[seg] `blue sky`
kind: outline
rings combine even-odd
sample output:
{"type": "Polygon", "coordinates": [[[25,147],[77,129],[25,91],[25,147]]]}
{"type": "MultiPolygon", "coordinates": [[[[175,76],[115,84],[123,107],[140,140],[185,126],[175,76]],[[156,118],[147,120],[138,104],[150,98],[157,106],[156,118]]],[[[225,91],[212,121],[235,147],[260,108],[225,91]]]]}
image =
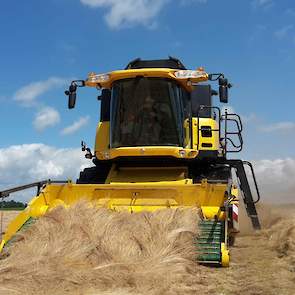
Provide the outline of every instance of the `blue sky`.
{"type": "Polygon", "coordinates": [[[280,159],[295,162],[295,124],[294,79],[295,57],[295,3],[291,0],[226,0],[222,1],[214,0],[68,0],[28,0],[26,1],[6,1],[1,4],[0,19],[1,47],[0,64],[1,139],[2,162],[11,146],[38,144],[51,147],[58,152],[67,149],[78,149],[82,138],[92,147],[94,141],[95,127],[99,117],[99,104],[96,99],[97,91],[93,89],[82,89],[79,93],[76,109],[67,111],[67,102],[63,92],[67,83],[73,78],[85,78],[91,70],[100,73],[122,68],[131,60],[137,57],[146,58],[162,58],[171,55],[180,58],[187,67],[192,69],[203,65],[208,72],[224,72],[235,86],[231,89],[230,106],[245,118],[245,150],[241,156],[254,160],[276,161],[280,159]]]}

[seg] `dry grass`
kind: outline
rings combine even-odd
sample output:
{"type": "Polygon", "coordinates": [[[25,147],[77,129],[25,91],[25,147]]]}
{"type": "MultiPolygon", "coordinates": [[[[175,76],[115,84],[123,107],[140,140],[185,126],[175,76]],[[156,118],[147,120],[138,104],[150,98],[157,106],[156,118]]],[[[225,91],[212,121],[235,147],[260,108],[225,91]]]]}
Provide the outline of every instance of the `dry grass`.
{"type": "MultiPolygon", "coordinates": [[[[271,240],[273,249],[277,252],[279,258],[285,259],[288,263],[291,271],[295,272],[295,216],[291,219],[286,219],[288,220],[283,219],[274,226],[269,230],[270,240],[271,240]]],[[[294,276],[294,284],[295,282],[295,274],[294,276]]]]}
{"type": "Polygon", "coordinates": [[[81,203],[69,210],[59,208],[41,219],[21,236],[23,240],[11,247],[11,256],[1,262],[0,267],[0,294],[103,294],[100,292],[108,292],[140,294],[183,294],[183,289],[189,294],[193,294],[197,291],[194,283],[196,275],[196,265],[194,261],[195,249],[192,242],[197,230],[198,215],[196,209],[176,210],[169,209],[151,213],[130,214],[126,212],[118,213],[102,209],[90,208],[81,203]]]}
{"type": "MultiPolygon", "coordinates": [[[[20,211],[7,211],[5,210],[1,211],[0,209],[0,223],[2,220],[2,230],[3,232],[6,228],[9,222],[13,219],[18,215],[20,211]]],[[[1,223],[0,225],[0,231],[1,229],[1,223]]]]}
{"type": "Polygon", "coordinates": [[[59,208],[41,219],[21,236],[22,240],[10,248],[11,256],[0,262],[0,295],[14,295],[18,294],[63,295],[69,294],[90,295],[172,295],[180,294],[197,295],[294,295],[295,285],[294,259],[295,255],[295,208],[273,208],[263,205],[259,210],[264,228],[261,232],[255,233],[246,227],[243,234],[237,240],[236,246],[231,249],[231,267],[226,269],[200,266],[195,263],[195,249],[192,241],[197,232],[198,213],[196,209],[176,210],[165,210],[152,213],[129,214],[112,212],[102,209],[98,210],[80,204],[69,210],[59,208]]]}

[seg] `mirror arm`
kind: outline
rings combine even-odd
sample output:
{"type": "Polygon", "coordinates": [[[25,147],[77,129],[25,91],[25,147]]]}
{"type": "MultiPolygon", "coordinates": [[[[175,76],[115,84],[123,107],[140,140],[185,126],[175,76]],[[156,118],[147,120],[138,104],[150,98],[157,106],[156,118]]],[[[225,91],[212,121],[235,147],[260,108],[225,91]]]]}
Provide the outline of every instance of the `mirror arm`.
{"type": "Polygon", "coordinates": [[[220,78],[224,78],[224,74],[222,73],[212,73],[208,75],[208,80],[211,81],[216,81],[220,79],[220,78]]]}
{"type": "Polygon", "coordinates": [[[86,85],[84,80],[73,80],[70,85],[69,88],[69,90],[67,90],[66,89],[65,94],[68,95],[72,93],[76,92],[77,88],[80,87],[85,87],[85,85],[86,85]]]}
{"type": "Polygon", "coordinates": [[[92,153],[90,148],[88,147],[87,146],[85,142],[83,141],[81,141],[81,149],[83,152],[87,152],[85,154],[85,158],[88,159],[92,159],[94,156],[92,153]]]}
{"type": "Polygon", "coordinates": [[[77,87],[75,88],[80,87],[85,87],[86,83],[85,85],[85,80],[73,80],[71,83],[71,85],[75,85],[77,87]]]}

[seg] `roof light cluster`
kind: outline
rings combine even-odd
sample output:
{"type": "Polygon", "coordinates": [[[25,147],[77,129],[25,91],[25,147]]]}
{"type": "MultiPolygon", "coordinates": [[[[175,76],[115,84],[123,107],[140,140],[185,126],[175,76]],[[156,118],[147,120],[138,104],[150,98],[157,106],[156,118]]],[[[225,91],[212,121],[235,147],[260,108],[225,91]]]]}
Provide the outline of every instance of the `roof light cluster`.
{"type": "Polygon", "coordinates": [[[108,74],[100,74],[90,73],[88,76],[87,82],[88,80],[88,82],[97,83],[103,83],[109,81],[110,77],[110,75],[108,74]]]}
{"type": "Polygon", "coordinates": [[[196,70],[184,70],[176,71],[174,74],[177,79],[181,79],[198,78],[204,77],[208,74],[203,70],[200,69],[196,70]]]}

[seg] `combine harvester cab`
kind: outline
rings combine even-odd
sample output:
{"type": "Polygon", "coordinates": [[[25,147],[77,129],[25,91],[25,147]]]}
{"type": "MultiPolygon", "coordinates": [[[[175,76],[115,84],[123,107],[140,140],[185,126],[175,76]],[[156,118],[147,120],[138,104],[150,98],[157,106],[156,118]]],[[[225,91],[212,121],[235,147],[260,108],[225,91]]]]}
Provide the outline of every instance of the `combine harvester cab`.
{"type": "Polygon", "coordinates": [[[70,181],[43,181],[0,192],[0,197],[5,198],[11,193],[35,186],[38,188],[36,197],[31,200],[26,209],[13,220],[6,230],[1,243],[0,251],[4,248],[18,231],[26,227],[33,221],[58,206],[68,207],[80,200],[87,200],[94,206],[107,208],[117,211],[128,210],[130,213],[168,208],[199,208],[199,234],[196,238],[196,259],[202,264],[229,265],[229,248],[238,232],[238,219],[239,201],[243,200],[248,215],[255,229],[261,229],[255,206],[260,198],[252,164],[238,159],[227,159],[227,154],[241,151],[243,146],[241,119],[237,114],[222,112],[220,107],[212,105],[212,97],[219,94],[221,104],[228,102],[228,90],[231,85],[222,73],[208,75],[202,67],[195,70],[187,70],[180,61],[174,58],[164,60],[156,60],[146,61],[137,59],[129,63],[125,69],[104,74],[90,73],[86,80],[73,81],[65,93],[69,98],[68,105],[70,109],[75,106],[77,88],[82,87],[94,87],[102,90],[98,98],[101,102],[101,116],[97,127],[94,154],[82,141],[82,149],[85,153],[85,157],[93,161],[94,166],[83,170],[75,184],[70,181]],[[244,166],[250,166],[258,198],[254,201],[244,166]],[[219,91],[212,90],[210,81],[219,81],[219,91]]]}

